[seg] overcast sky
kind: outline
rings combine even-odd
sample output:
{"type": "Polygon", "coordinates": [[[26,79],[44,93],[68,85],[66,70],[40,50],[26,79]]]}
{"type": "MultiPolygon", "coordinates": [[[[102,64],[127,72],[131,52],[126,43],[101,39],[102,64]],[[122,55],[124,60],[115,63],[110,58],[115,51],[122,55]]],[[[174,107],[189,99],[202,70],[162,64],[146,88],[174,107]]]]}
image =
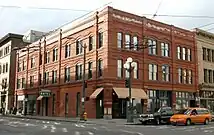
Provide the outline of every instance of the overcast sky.
{"type": "MultiPolygon", "coordinates": [[[[110,2],[109,6],[140,15],[147,14],[154,14],[158,10],[157,15],[180,15],[203,16],[209,16],[213,17],[213,18],[193,18],[191,17],[185,18],[169,17],[157,16],[153,19],[177,26],[188,29],[190,29],[214,22],[214,8],[213,10],[214,0],[1,0],[0,5],[0,37],[1,37],[8,33],[16,33],[23,34],[29,30],[32,29],[46,32],[54,29],[66,23],[91,11],[101,7],[110,2]],[[71,10],[58,10],[36,9],[30,7],[43,8],[50,8],[67,9],[71,10]],[[14,5],[16,7],[10,7],[14,5]]],[[[205,30],[211,29],[210,32],[214,32],[214,24],[202,28],[205,30]]],[[[145,15],[147,17],[152,19],[152,16],[145,15]]]]}

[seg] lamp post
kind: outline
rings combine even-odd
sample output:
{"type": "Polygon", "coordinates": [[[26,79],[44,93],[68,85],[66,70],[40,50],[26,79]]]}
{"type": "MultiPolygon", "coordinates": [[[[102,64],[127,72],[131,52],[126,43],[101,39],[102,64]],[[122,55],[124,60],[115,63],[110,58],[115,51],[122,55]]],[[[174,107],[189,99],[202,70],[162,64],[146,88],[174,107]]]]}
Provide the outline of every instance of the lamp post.
{"type": "Polygon", "coordinates": [[[128,80],[129,94],[128,100],[129,98],[128,107],[128,113],[127,122],[132,123],[130,122],[134,122],[133,119],[133,105],[132,101],[131,88],[131,82],[132,74],[131,74],[134,67],[134,63],[132,58],[130,57],[128,57],[126,63],[124,64],[124,68],[128,71],[129,75],[128,80]]]}

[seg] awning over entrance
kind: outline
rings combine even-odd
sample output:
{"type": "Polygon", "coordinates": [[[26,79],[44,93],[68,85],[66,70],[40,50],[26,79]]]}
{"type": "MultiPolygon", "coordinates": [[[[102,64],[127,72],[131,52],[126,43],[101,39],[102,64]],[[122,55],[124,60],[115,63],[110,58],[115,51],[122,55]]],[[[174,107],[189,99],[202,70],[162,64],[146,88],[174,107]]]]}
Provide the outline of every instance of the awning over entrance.
{"type": "Polygon", "coordinates": [[[36,99],[39,100],[40,100],[44,97],[42,96],[40,96],[36,99]]]}
{"type": "Polygon", "coordinates": [[[103,89],[104,88],[97,88],[90,96],[91,99],[95,99],[103,89]]]}
{"type": "MultiPolygon", "coordinates": [[[[131,91],[131,97],[137,99],[148,99],[148,95],[146,93],[143,89],[132,88],[131,91]]],[[[115,87],[113,88],[119,99],[120,98],[127,98],[129,95],[129,88],[121,88],[115,87]]]]}

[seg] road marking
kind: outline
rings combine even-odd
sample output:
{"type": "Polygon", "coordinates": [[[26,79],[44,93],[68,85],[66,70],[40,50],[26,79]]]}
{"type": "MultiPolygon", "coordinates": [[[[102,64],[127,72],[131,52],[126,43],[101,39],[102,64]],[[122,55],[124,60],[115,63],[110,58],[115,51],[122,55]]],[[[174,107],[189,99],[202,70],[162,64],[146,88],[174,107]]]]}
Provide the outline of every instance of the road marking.
{"type": "Polygon", "coordinates": [[[43,125],[43,128],[41,129],[46,129],[47,127],[47,125],[43,125]]]}
{"type": "Polygon", "coordinates": [[[214,131],[208,130],[203,131],[206,133],[212,133],[214,131]]]}
{"type": "Polygon", "coordinates": [[[42,121],[42,123],[47,123],[44,121],[42,121]]]}
{"type": "Polygon", "coordinates": [[[75,130],[75,135],[80,135],[80,132],[76,131],[75,130]]]}
{"type": "Polygon", "coordinates": [[[68,132],[67,128],[62,128],[63,133],[64,132],[68,132]]]}
{"type": "Polygon", "coordinates": [[[98,130],[96,127],[93,127],[93,129],[98,130]]]}
{"type": "Polygon", "coordinates": [[[56,126],[55,128],[52,124],[51,126],[51,132],[55,132],[56,126]]]}
{"type": "Polygon", "coordinates": [[[49,124],[50,122],[49,121],[45,122],[49,124]]]}
{"type": "Polygon", "coordinates": [[[62,123],[54,122],[55,125],[60,125],[62,123]]]}
{"type": "Polygon", "coordinates": [[[131,134],[135,134],[137,132],[134,132],[126,130],[120,129],[120,131],[131,134]]]}
{"type": "Polygon", "coordinates": [[[89,135],[93,135],[95,134],[89,131],[88,132],[89,135]]]}
{"type": "Polygon", "coordinates": [[[160,126],[155,129],[166,129],[170,127],[165,126],[160,126]]]}

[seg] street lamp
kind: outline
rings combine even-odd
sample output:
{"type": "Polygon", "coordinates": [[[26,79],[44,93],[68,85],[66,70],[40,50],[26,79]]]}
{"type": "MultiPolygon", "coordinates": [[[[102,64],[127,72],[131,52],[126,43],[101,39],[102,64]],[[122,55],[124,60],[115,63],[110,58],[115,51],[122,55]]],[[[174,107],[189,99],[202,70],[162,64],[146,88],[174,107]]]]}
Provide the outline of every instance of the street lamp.
{"type": "Polygon", "coordinates": [[[129,75],[128,80],[129,94],[128,100],[129,98],[128,107],[128,111],[127,122],[134,122],[133,119],[133,106],[132,102],[131,87],[131,83],[132,73],[131,75],[133,68],[134,70],[135,63],[134,63],[132,58],[130,57],[128,57],[126,63],[124,64],[124,68],[128,71],[129,75]]]}

